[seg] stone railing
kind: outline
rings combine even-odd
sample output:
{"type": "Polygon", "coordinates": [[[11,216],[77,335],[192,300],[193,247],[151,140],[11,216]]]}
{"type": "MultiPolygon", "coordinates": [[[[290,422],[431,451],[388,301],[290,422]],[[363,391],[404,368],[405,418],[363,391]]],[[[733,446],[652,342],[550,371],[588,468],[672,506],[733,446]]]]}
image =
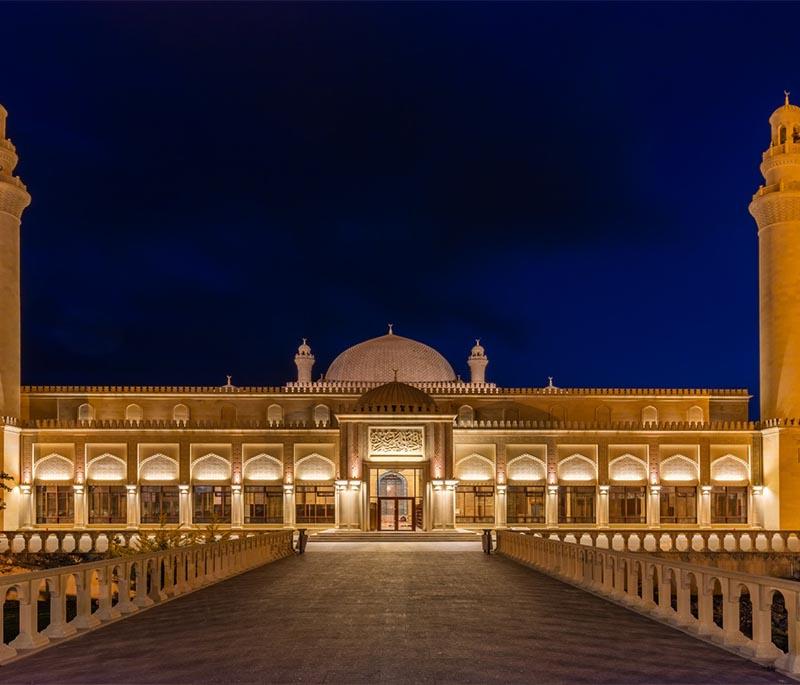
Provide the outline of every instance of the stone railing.
{"type": "Polygon", "coordinates": [[[731,529],[610,529],[525,528],[518,531],[531,536],[616,551],[649,552],[800,552],[800,531],[785,530],[731,529]]]}
{"type": "Polygon", "coordinates": [[[498,531],[497,549],[500,554],[692,634],[762,664],[793,674],[800,673],[800,634],[798,630],[798,601],[800,597],[800,585],[796,582],[668,560],[656,556],[594,548],[507,531],[498,531]]]}
{"type": "Polygon", "coordinates": [[[86,631],[153,605],[191,592],[197,589],[292,554],[292,530],[247,534],[235,539],[120,557],[45,570],[0,576],[0,601],[0,626],[0,664],[48,645],[54,640],[70,637],[80,631],[86,631]],[[13,601],[18,605],[18,633],[7,645],[4,637],[4,611],[8,612],[13,601]],[[40,598],[49,596],[49,623],[41,632],[40,598]],[[69,621],[67,613],[68,598],[73,598],[73,616],[69,621]]]}
{"type": "MultiPolygon", "coordinates": [[[[139,529],[103,529],[81,530],[62,529],[50,530],[42,529],[7,531],[0,531],[0,554],[9,551],[16,553],[103,553],[107,552],[112,540],[121,546],[128,546],[136,539],[143,536],[151,536],[158,532],[158,528],[143,527],[139,529]]],[[[284,532],[271,529],[254,527],[243,531],[233,531],[233,535],[237,535],[271,532],[284,532]]],[[[183,530],[188,534],[204,534],[203,528],[187,529],[180,529],[173,527],[171,531],[183,530]]]]}

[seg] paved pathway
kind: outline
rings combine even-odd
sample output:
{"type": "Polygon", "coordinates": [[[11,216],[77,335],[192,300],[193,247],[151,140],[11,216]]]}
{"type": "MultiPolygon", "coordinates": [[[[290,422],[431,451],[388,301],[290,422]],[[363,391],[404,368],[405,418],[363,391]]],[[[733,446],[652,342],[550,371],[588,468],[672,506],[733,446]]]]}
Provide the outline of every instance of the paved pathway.
{"type": "Polygon", "coordinates": [[[313,543],[305,556],[279,561],[0,668],[0,683],[254,683],[258,682],[355,683],[389,682],[682,683],[751,683],[792,681],[719,649],[505,559],[483,555],[475,543],[313,543]]]}

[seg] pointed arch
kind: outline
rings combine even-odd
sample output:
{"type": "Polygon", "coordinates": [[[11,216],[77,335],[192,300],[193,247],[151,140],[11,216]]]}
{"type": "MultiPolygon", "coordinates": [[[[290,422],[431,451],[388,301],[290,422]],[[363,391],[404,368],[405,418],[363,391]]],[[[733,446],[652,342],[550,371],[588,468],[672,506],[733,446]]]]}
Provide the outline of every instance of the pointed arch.
{"type": "Polygon", "coordinates": [[[74,465],[71,459],[57,453],[51,453],[35,461],[33,472],[35,480],[48,481],[71,481],[74,476],[74,465]]]}
{"type": "Polygon", "coordinates": [[[704,413],[703,408],[697,405],[694,405],[688,409],[687,414],[687,418],[688,422],[693,423],[704,423],[704,413]]]}
{"type": "Polygon", "coordinates": [[[77,413],[77,421],[91,421],[95,419],[95,409],[90,403],[84,403],[78,406],[77,413]]]}
{"type": "Polygon", "coordinates": [[[475,481],[487,481],[494,480],[495,468],[494,462],[486,457],[477,453],[473,453],[458,460],[455,465],[455,477],[460,480],[475,481]]]}
{"type": "Polygon", "coordinates": [[[749,464],[744,460],[732,454],[726,454],[715,459],[711,464],[711,480],[722,482],[747,482],[750,478],[750,473],[749,464]]]}
{"type": "Polygon", "coordinates": [[[283,423],[283,411],[282,407],[278,404],[271,404],[267,410],[267,423],[270,425],[277,426],[283,423]]]}
{"type": "Polygon", "coordinates": [[[190,411],[188,406],[182,403],[178,403],[173,408],[173,421],[180,423],[187,423],[190,419],[190,411]]]}
{"type": "Polygon", "coordinates": [[[191,465],[191,479],[194,481],[221,481],[230,480],[231,476],[231,465],[229,460],[215,453],[210,453],[195,459],[191,465]]]}
{"type": "Polygon", "coordinates": [[[313,453],[299,459],[295,464],[295,477],[300,480],[317,481],[321,481],[334,480],[336,473],[336,468],[333,461],[317,453],[313,453]]]}
{"type": "Polygon", "coordinates": [[[126,406],[125,413],[125,421],[139,422],[143,420],[143,411],[141,406],[135,403],[132,403],[126,406]]]}
{"type": "Polygon", "coordinates": [[[330,424],[330,408],[324,404],[319,404],[314,407],[313,416],[314,425],[326,427],[330,424]]]}
{"type": "Polygon", "coordinates": [[[641,421],[643,424],[654,423],[652,424],[658,423],[658,411],[656,407],[651,405],[648,405],[642,409],[641,414],[641,421]]]}
{"type": "Polygon", "coordinates": [[[662,460],[659,466],[659,471],[661,480],[682,482],[697,481],[699,473],[697,461],[681,454],[675,454],[663,460],[662,460]]]}
{"type": "Polygon", "coordinates": [[[179,466],[176,460],[164,454],[158,453],[145,458],[139,465],[139,479],[145,481],[177,481],[179,476],[179,466]]]}
{"type": "Polygon", "coordinates": [[[648,467],[646,462],[640,458],[628,453],[615,457],[609,463],[609,476],[610,480],[621,481],[647,481],[648,467]]]}
{"type": "Polygon", "coordinates": [[[507,463],[506,470],[507,476],[510,481],[537,481],[546,479],[547,470],[546,463],[540,458],[530,454],[526,453],[512,459],[507,463]]]}
{"type": "Polygon", "coordinates": [[[97,481],[125,481],[127,473],[127,462],[121,458],[109,453],[104,453],[88,461],[87,467],[87,479],[97,481]]]}
{"type": "Polygon", "coordinates": [[[593,459],[577,453],[562,459],[558,464],[557,471],[559,481],[591,481],[596,480],[596,465],[593,459]]]}
{"type": "Polygon", "coordinates": [[[265,453],[261,453],[253,456],[245,461],[243,467],[243,477],[245,481],[267,481],[282,480],[283,476],[283,464],[279,459],[265,453]]]}

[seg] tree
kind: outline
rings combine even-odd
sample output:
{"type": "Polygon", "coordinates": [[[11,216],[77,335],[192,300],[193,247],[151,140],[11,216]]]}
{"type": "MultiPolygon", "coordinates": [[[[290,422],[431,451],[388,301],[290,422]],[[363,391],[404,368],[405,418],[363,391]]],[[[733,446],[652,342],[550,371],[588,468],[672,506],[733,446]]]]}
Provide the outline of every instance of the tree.
{"type": "Polygon", "coordinates": [[[2,499],[0,499],[0,511],[6,508],[5,496],[4,492],[11,492],[12,488],[7,482],[13,482],[12,476],[5,472],[0,472],[0,495],[2,495],[2,499]]]}

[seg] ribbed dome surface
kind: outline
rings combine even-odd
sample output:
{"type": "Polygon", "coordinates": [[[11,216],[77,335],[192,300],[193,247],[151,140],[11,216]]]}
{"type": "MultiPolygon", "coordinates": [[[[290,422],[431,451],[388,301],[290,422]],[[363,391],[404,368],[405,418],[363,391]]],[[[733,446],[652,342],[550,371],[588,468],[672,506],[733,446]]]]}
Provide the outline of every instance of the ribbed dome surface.
{"type": "Polygon", "coordinates": [[[432,347],[411,339],[389,333],[385,335],[360,343],[342,352],[331,364],[326,375],[326,380],[331,381],[380,382],[388,383],[396,378],[405,383],[416,383],[452,381],[456,379],[453,369],[444,357],[432,347]]]}
{"type": "Polygon", "coordinates": [[[375,388],[362,395],[357,402],[355,408],[355,412],[380,413],[436,413],[436,405],[433,399],[426,393],[419,389],[407,384],[394,381],[375,388]]]}

